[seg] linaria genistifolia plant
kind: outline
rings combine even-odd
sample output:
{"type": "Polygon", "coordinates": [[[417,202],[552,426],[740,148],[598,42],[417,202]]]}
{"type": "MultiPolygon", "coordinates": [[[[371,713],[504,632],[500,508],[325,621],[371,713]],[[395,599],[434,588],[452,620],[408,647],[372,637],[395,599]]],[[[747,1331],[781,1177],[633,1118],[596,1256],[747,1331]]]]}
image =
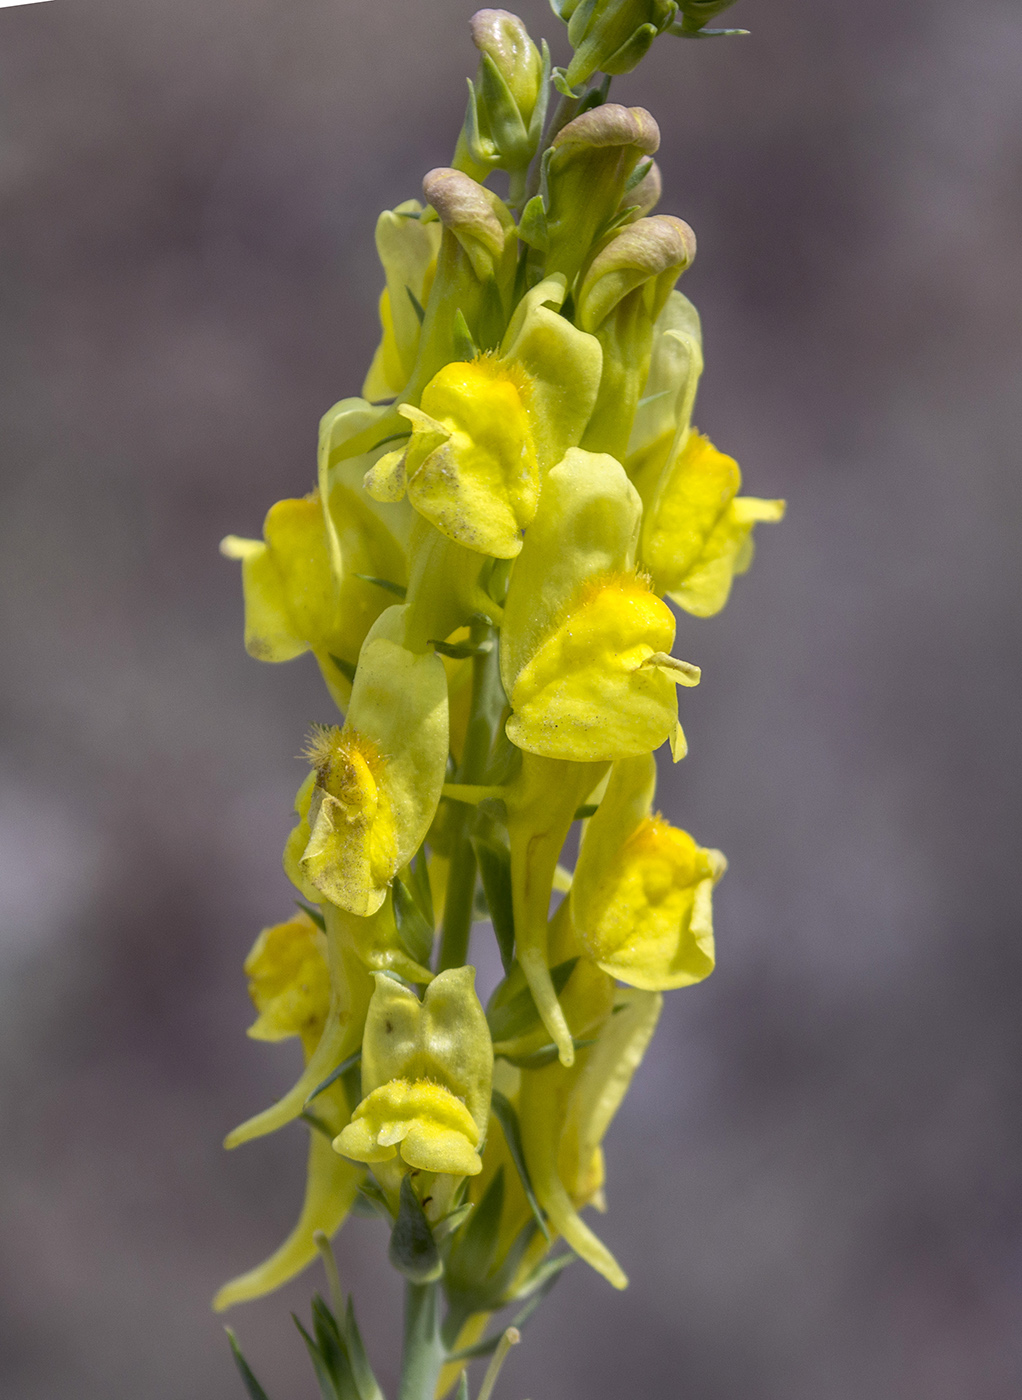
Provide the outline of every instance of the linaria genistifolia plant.
{"type": "MultiPolygon", "coordinates": [[[[667,743],[675,763],[686,755],[677,688],[699,684],[699,667],[674,655],[675,608],[700,618],[717,614],[752,557],[754,524],[781,519],[783,502],[740,496],[740,468],[690,423],[702,361],[699,314],[675,285],[695,256],[695,235],[681,219],[659,213],[658,124],[646,110],[608,101],[611,76],[632,71],[658,36],[706,37],[708,24],[731,0],[553,0],[574,54],[561,71],[511,12],[483,9],[470,22],[480,59],[451,166],[426,174],[421,195],[379,215],[375,238],[386,281],[378,304],[383,333],[359,397],[341,399],[321,420],[316,488],[270,507],[262,541],[228,537],[222,551],[242,563],[247,651],[267,663],[313,653],[339,719],[311,729],[283,864],[299,895],[297,912],[261,932],[246,962],[257,1040],[301,1039],[306,1067],[291,1091],[228,1135],[232,1149],[302,1119],[310,1138],[305,1201],[293,1232],[269,1259],[221,1288],[219,1310],[274,1290],[323,1255],[331,1300],[313,1299],[311,1332],[300,1327],[327,1400],[383,1400],[327,1243],[353,1208],[377,1213],[388,1227],[390,1260],[407,1281],[399,1400],[468,1393],[467,1361],[492,1357],[477,1400],[489,1400],[504,1354],[567,1263],[578,1257],[619,1289],[626,1273],[580,1213],[603,1204],[603,1138],[654,1033],[663,993],[703,980],[715,966],[711,897],[726,860],[654,811],[655,752],[667,743]],[[490,923],[506,974],[483,1009],[468,956],[474,924],[490,923]],[[558,862],[574,822],[582,825],[574,873],[558,862]],[[551,86],[560,98],[547,122],[551,86]]],[[[266,1397],[231,1337],[249,1396],[266,1397]]]]}

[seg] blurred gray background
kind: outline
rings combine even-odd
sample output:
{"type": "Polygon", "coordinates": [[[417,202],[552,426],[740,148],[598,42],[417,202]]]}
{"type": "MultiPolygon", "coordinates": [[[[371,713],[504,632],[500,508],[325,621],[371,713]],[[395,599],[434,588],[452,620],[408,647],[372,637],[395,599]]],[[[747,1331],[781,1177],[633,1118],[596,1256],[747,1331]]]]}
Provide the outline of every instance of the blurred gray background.
{"type": "MultiPolygon", "coordinates": [[[[664,810],[732,860],[717,900],[719,967],[707,985],[671,996],[659,1035],[608,1144],[610,1215],[598,1225],[634,1280],[623,1296],[576,1264],[509,1363],[502,1394],[539,1400],[1016,1400],[1022,1392],[1022,953],[1019,934],[1019,582],[1022,257],[1022,14],[1016,0],[747,0],[731,13],[754,37],[696,45],[667,40],[612,95],[649,105],[663,127],[664,209],[693,223],[701,253],[683,285],[703,313],[709,359],[696,421],[743,464],[748,491],[791,501],[783,527],[761,527],[758,562],[716,621],[681,620],[678,652],[704,666],[704,685],[681,696],[692,755],[662,785],[664,810]]],[[[57,0],[0,11],[4,461],[0,548],[3,677],[0,818],[0,1095],[0,1390],[7,1400],[229,1400],[242,1394],[208,1299],[219,1282],[266,1253],[290,1226],[301,1190],[302,1130],[223,1154],[220,1136],[294,1077],[292,1051],[250,1043],[241,961],[259,927],[291,907],[279,862],[307,721],[329,715],[311,664],[261,667],[242,653],[239,579],[215,549],[223,533],[257,534],[268,504],[311,486],[318,415],[358,388],[376,337],[375,212],[417,193],[422,172],[448,160],[463,112],[471,0],[57,0]]],[[[312,1277],[231,1318],[273,1400],[312,1398],[314,1382],[286,1310],[306,1308],[312,1277]]],[[[385,1380],[393,1382],[396,1293],[379,1226],[355,1220],[338,1247],[385,1380]]],[[[541,0],[521,12],[567,58],[562,31],[541,0]]]]}

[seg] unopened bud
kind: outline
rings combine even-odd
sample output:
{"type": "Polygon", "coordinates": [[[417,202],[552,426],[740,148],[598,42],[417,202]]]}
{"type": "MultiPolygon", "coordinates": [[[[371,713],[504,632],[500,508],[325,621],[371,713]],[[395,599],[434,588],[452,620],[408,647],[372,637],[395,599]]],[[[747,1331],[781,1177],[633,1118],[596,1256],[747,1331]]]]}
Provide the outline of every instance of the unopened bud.
{"type": "Polygon", "coordinates": [[[688,225],[674,216],[658,215],[644,218],[621,230],[597,255],[586,272],[578,296],[578,323],[598,337],[604,352],[603,372],[597,404],[582,446],[591,451],[609,452],[623,461],[626,454],[634,416],[649,370],[655,324],[680,274],[691,264],[695,253],[695,237],[688,225]]]}
{"type": "Polygon", "coordinates": [[[475,80],[470,82],[468,107],[453,165],[480,180],[496,169],[506,169],[512,176],[512,204],[524,202],[526,171],[537,149],[545,118],[550,62],[546,44],[541,55],[518,17],[505,10],[489,9],[479,11],[471,21],[472,38],[482,56],[475,80]]]}
{"type": "Polygon", "coordinates": [[[637,66],[657,36],[670,28],[678,13],[677,0],[598,0],[580,3],[576,0],[560,0],[555,8],[568,25],[568,37],[575,51],[572,61],[564,75],[565,84],[570,87],[583,83],[597,70],[614,76],[627,73],[637,66]]]}
{"type": "Polygon", "coordinates": [[[566,125],[554,138],[546,178],[546,233],[548,249],[546,263],[548,273],[563,273],[570,284],[588,257],[595,241],[615,217],[626,195],[628,182],[639,162],[657,152],[661,136],[654,118],[644,108],[626,108],[616,103],[607,103],[586,112],[566,125]]]}

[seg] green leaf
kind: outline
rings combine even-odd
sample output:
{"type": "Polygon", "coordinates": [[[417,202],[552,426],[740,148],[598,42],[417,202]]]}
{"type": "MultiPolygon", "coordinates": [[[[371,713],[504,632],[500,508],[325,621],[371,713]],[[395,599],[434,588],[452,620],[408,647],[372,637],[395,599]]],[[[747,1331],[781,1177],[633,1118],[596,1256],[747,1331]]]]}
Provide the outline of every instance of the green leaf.
{"type": "Polygon", "coordinates": [[[331,660],[337,668],[348,681],[353,683],[355,677],[356,665],[346,661],[332,654],[329,654],[331,660]]]}
{"type": "Polygon", "coordinates": [[[353,572],[352,576],[361,580],[375,585],[393,594],[404,601],[408,591],[404,586],[382,578],[353,572]]]}
{"type": "Polygon", "coordinates": [[[353,1301],[349,1294],[344,1324],[344,1337],[347,1345],[349,1362],[356,1384],[360,1400],[384,1400],[384,1396],[370,1364],[356,1319],[353,1301]]]}
{"type": "Polygon", "coordinates": [[[449,1253],[446,1273],[449,1287],[463,1293],[488,1276],[492,1265],[497,1243],[505,1193],[503,1163],[496,1171],[483,1196],[460,1236],[452,1245],[449,1253]]]}
{"type": "Polygon", "coordinates": [[[529,246],[543,252],[547,250],[549,239],[546,208],[542,196],[537,194],[528,201],[522,212],[518,230],[518,237],[529,246]]]}
{"type": "MultiPolygon", "coordinates": [[[[516,964],[504,982],[498,986],[487,1007],[487,1019],[494,1043],[516,1039],[538,1028],[541,1022],[531,991],[516,964]]],[[[569,979],[579,958],[575,957],[555,966],[549,974],[558,997],[569,979]]]]}
{"type": "Polygon", "coordinates": [[[573,820],[587,819],[593,816],[598,809],[599,804],[589,803],[591,804],[584,804],[576,809],[573,820]]]}
{"type": "Polygon", "coordinates": [[[393,907],[397,932],[400,942],[413,961],[428,967],[433,948],[434,930],[419,907],[417,902],[403,881],[396,877],[392,882],[393,907]]]}
{"type": "Polygon", "coordinates": [[[316,1097],[343,1076],[353,1067],[360,1064],[362,1052],[361,1047],[341,1062],[309,1095],[305,1102],[309,1104],[316,1097]]]}
{"type": "Polygon", "coordinates": [[[236,1365],[241,1376],[250,1400],[268,1400],[268,1397],[251,1370],[241,1351],[234,1332],[230,1327],[225,1329],[236,1365]]]}
{"type": "MultiPolygon", "coordinates": [[[[535,1051],[523,1056],[518,1056],[497,1051],[498,1056],[514,1066],[521,1069],[533,1070],[541,1069],[554,1062],[558,1057],[558,1048],[553,1042],[549,1042],[535,1051]]],[[[576,1050],[584,1049],[596,1043],[595,1038],[587,1039],[573,1038],[573,1045],[576,1050]]]]}
{"type": "Polygon", "coordinates": [[[399,1212],[392,1232],[388,1254],[392,1265],[413,1283],[422,1284],[433,1282],[441,1276],[443,1269],[439,1252],[427,1219],[413,1187],[410,1174],[406,1174],[401,1181],[399,1212]]]}
{"type": "Polygon", "coordinates": [[[405,290],[421,326],[425,318],[425,311],[422,305],[409,286],[406,283],[405,290]]]}
{"type": "Polygon", "coordinates": [[[498,946],[505,975],[509,975],[514,959],[515,936],[512,897],[510,851],[502,845],[476,836],[472,841],[477,857],[483,890],[498,946]]]}
{"type": "Polygon", "coordinates": [[[493,644],[492,639],[485,639],[478,644],[464,643],[450,643],[435,639],[429,639],[429,644],[433,646],[437,652],[453,659],[464,659],[488,654],[492,650],[493,644]]]}
{"type": "Polygon", "coordinates": [[[313,906],[306,903],[300,900],[293,901],[317,926],[320,930],[325,932],[325,921],[321,912],[313,906]]]}
{"type": "Polygon", "coordinates": [[[439,1243],[453,1233],[458,1230],[474,1209],[474,1203],[466,1202],[453,1210],[433,1227],[434,1238],[439,1243]]]}
{"type": "Polygon", "coordinates": [[[375,1181],[367,1177],[358,1187],[360,1197],[368,1203],[374,1214],[389,1220],[394,1218],[385,1195],[375,1181]]]}
{"type": "Polygon", "coordinates": [[[311,1128],[325,1136],[332,1142],[336,1134],[321,1118],[307,1110],[303,1110],[298,1116],[311,1128]]]}
{"type": "Polygon", "coordinates": [[[624,188],[626,193],[629,192],[639,184],[652,169],[653,163],[652,158],[643,162],[639,162],[628,178],[624,188]]]}
{"type": "Polygon", "coordinates": [[[371,450],[377,450],[388,443],[410,439],[412,434],[410,429],[396,432],[385,437],[377,442],[371,450]]]}
{"type": "MultiPolygon", "coordinates": [[[[525,1297],[528,1301],[514,1317],[510,1325],[522,1330],[557,1282],[564,1268],[575,1261],[577,1257],[572,1251],[540,1264],[520,1291],[515,1294],[515,1298],[525,1297]]],[[[448,1362],[467,1361],[491,1355],[496,1349],[504,1333],[502,1330],[448,1356],[448,1362]]]]}
{"type": "Polygon", "coordinates": [[[525,1194],[536,1220],[546,1239],[550,1243],[551,1237],[545,1219],[534,1192],[526,1163],[519,1124],[515,1108],[507,1098],[497,1090],[493,1090],[491,1097],[492,1109],[502,1128],[511,1158],[519,1174],[525,1194]]]}
{"type": "Polygon", "coordinates": [[[339,1324],[333,1313],[320,1295],[315,1294],[312,1301],[313,1320],[317,1346],[326,1366],[337,1394],[344,1400],[361,1400],[352,1369],[345,1340],[341,1333],[339,1324]]]}
{"type": "Polygon", "coordinates": [[[304,1341],[310,1357],[323,1400],[350,1400],[338,1388],[327,1362],[316,1343],[308,1333],[297,1316],[292,1312],[292,1319],[304,1341]]]}
{"type": "Polygon", "coordinates": [[[469,1400],[469,1395],[467,1374],[464,1370],[460,1375],[458,1390],[457,1400],[469,1400]]]}
{"type": "Polygon", "coordinates": [[[472,336],[463,313],[459,307],[455,313],[453,327],[453,338],[455,352],[458,360],[471,361],[477,358],[479,354],[479,350],[472,336]]]}
{"type": "Polygon", "coordinates": [[[428,858],[424,844],[409,866],[411,878],[409,887],[418,905],[430,924],[435,928],[435,915],[428,869],[428,858]]]}
{"type": "Polygon", "coordinates": [[[526,1298],[530,1303],[516,1316],[512,1325],[521,1326],[551,1289],[565,1267],[573,1263],[578,1256],[572,1250],[553,1258],[541,1261],[513,1295],[515,1300],[526,1298]]]}

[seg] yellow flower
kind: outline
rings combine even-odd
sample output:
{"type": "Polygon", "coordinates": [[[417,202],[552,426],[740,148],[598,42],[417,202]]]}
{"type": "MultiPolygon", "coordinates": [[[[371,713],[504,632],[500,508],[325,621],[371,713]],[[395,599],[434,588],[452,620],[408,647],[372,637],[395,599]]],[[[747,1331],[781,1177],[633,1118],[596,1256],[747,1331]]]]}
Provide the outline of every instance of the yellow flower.
{"type": "Polygon", "coordinates": [[[551,278],[530,291],[517,308],[498,355],[486,352],[469,361],[456,360],[444,366],[424,388],[419,407],[403,403],[397,410],[413,426],[409,443],[379,459],[365,477],[366,490],[378,501],[397,501],[406,493],[413,506],[447,538],[467,548],[496,558],[514,558],[522,548],[521,532],[534,518],[543,475],[581,438],[596,402],[603,356],[598,340],[555,313],[565,298],[564,278],[551,278]]]}
{"type": "MultiPolygon", "coordinates": [[[[372,991],[372,981],[357,947],[359,939],[354,930],[362,921],[329,903],[322,903],[321,909],[325,925],[325,937],[331,997],[321,1034],[314,1043],[311,1034],[304,1043],[307,1060],[305,1069],[291,1089],[274,1104],[241,1124],[226,1137],[225,1146],[230,1148],[275,1131],[300,1115],[308,1097],[337,1066],[359,1047],[372,991]]],[[[288,1005],[301,1006],[302,992],[292,983],[290,990],[271,977],[274,962],[260,957],[256,970],[267,973],[268,982],[257,986],[259,995],[267,994],[266,1010],[279,995],[282,1016],[288,1005]]],[[[299,973],[305,961],[299,956],[297,969],[299,973]]]]}
{"type": "Polygon", "coordinates": [[[274,1041],[300,1035],[307,1057],[315,1049],[326,1021],[331,996],[325,937],[305,912],[299,912],[292,919],[262,930],[244,964],[250,996],[259,1016],[247,1032],[254,1039],[274,1041]]]}
{"type": "Polygon", "coordinates": [[[511,874],[516,956],[534,997],[536,1008],[563,1065],[570,1065],[574,1059],[573,1032],[549,975],[552,962],[548,926],[548,916],[558,859],[577,807],[583,804],[604,776],[606,764],[569,762],[540,757],[525,751],[519,774],[506,793],[507,819],[511,857],[511,874]]]}
{"type": "Polygon", "coordinates": [[[652,756],[616,763],[605,795],[584,833],[570,896],[573,923],[584,951],[608,974],[635,987],[648,990],[667,990],[700,981],[713,970],[712,888],[727,866],[721,852],[699,847],[689,834],[649,813],[656,774],[652,756]]]}
{"type": "Polygon", "coordinates": [[[337,1138],[337,1151],[365,1164],[392,1160],[399,1154],[407,1165],[420,1170],[464,1176],[478,1174],[483,1166],[477,1150],[480,1140],[480,1132],[466,1106],[447,1089],[428,1080],[410,1081],[398,1078],[373,1091],[357,1106],[351,1122],[337,1138]]]}
{"type": "Polygon", "coordinates": [[[313,731],[308,753],[315,777],[299,792],[299,823],[285,850],[285,867],[303,892],[310,887],[353,915],[368,916],[381,907],[394,874],[410,861],[427,833],[440,798],[448,752],[447,686],[443,664],[436,654],[411,652],[397,639],[403,635],[404,609],[395,606],[381,616],[362,649],[344,728],[322,727],[313,731]]]}
{"type": "Polygon", "coordinates": [[[610,457],[573,449],[549,474],[538,511],[512,575],[505,608],[501,652],[502,679],[512,708],[506,734],[517,746],[540,756],[591,762],[649,753],[677,732],[676,684],[697,685],[699,670],[669,656],[675,630],[673,614],[633,569],[642,503],[619,463],[610,457]]]}
{"type": "Polygon", "coordinates": [[[539,494],[539,470],[527,410],[531,385],[526,375],[515,365],[485,354],[470,362],[454,361],[440,370],[423,391],[420,409],[405,403],[398,411],[413,425],[409,447],[382,459],[367,476],[366,487],[378,499],[399,499],[406,489],[411,502],[443,535],[477,552],[503,558],[515,557],[521,548],[521,529],[533,519],[539,494]]]}
{"type": "MultiPolygon", "coordinates": [[[[327,938],[304,912],[287,921],[262,931],[245,963],[250,995],[260,1016],[248,1032],[253,1038],[274,1041],[300,1035],[307,1065],[320,1044],[333,1001],[327,957],[327,938]]],[[[240,1302],[260,1297],[283,1285],[307,1267],[317,1257],[316,1232],[332,1236],[344,1221],[357,1193],[361,1172],[333,1152],[329,1138],[316,1128],[310,1135],[305,1195],[299,1218],[292,1232],[267,1260],[224,1285],[215,1296],[213,1307],[219,1312],[240,1302]]],[[[339,1132],[348,1121],[349,1107],[342,1083],[335,1083],[315,1099],[314,1110],[327,1132],[339,1132]]]]}
{"type": "Polygon", "coordinates": [[[385,1167],[399,1156],[407,1166],[458,1177],[476,1174],[482,1166],[477,1151],[486,1131],[493,1066],[492,1046],[485,1016],[474,991],[474,968],[464,967],[441,972],[426,989],[423,1000],[385,974],[377,974],[363,1041],[362,1070],[363,1101],[356,1110],[352,1123],[334,1142],[338,1152],[385,1168],[380,1178],[393,1191],[396,1179],[385,1167]]]}
{"type": "Polygon", "coordinates": [[[331,569],[327,533],[318,492],[304,498],[282,500],[269,509],[264,525],[264,542],[228,536],[220,547],[225,556],[241,560],[246,609],[245,646],[250,655],[263,661],[284,662],[310,649],[328,650],[341,646],[341,624],[337,584],[331,569]]]}
{"type": "Polygon", "coordinates": [[[263,541],[228,536],[220,545],[223,555],[241,560],[245,605],[245,647],[254,658],[280,663],[312,650],[338,707],[345,708],[351,692],[348,674],[373,623],[393,601],[393,595],[369,580],[380,577],[402,588],[406,580],[407,508],[391,508],[389,517],[381,519],[381,509],[361,491],[361,480],[377,453],[340,461],[329,467],[321,461],[321,489],[305,497],[277,502],[266,515],[263,541]],[[329,513],[323,513],[322,500],[329,499],[329,513]]]}
{"type": "Polygon", "coordinates": [[[525,174],[538,146],[546,111],[550,62],[546,44],[542,58],[521,20],[505,10],[481,10],[469,21],[473,40],[482,55],[477,76],[469,85],[469,104],[464,126],[458,140],[454,166],[481,180],[500,167],[512,174],[511,203],[517,203],[524,194],[525,174]]]}
{"type": "Polygon", "coordinates": [[[742,478],[736,461],[717,450],[707,438],[692,429],[662,471],[644,517],[641,546],[642,565],[652,574],[657,591],[666,592],[679,606],[698,617],[712,616],[726,604],[734,575],[744,572],[752,561],[752,528],[759,521],[778,522],[784,515],[785,502],[736,496],[742,478]]]}

